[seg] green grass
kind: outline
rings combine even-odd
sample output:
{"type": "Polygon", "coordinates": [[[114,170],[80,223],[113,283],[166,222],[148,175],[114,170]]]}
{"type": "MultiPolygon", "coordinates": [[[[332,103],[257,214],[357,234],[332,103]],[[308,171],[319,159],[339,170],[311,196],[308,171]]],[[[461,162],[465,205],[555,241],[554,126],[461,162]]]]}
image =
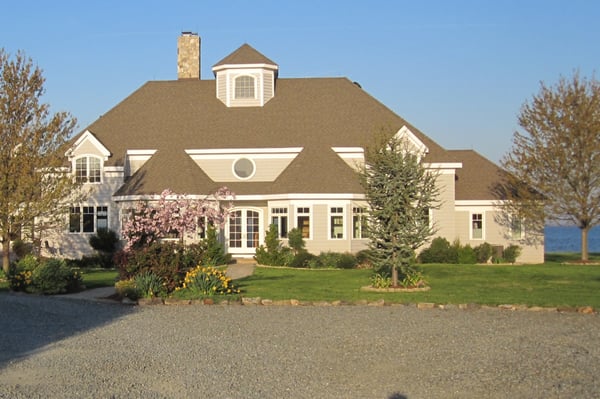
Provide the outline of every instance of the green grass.
{"type": "Polygon", "coordinates": [[[118,274],[116,270],[112,269],[82,269],[82,275],[84,283],[86,289],[90,289],[110,286],[114,286],[114,285],[118,278],[118,274]]]}
{"type": "Polygon", "coordinates": [[[592,306],[600,309],[600,266],[571,266],[547,263],[543,265],[523,266],[467,265],[423,265],[422,270],[431,290],[426,292],[400,293],[380,293],[362,292],[360,288],[369,284],[370,270],[304,270],[269,268],[257,268],[254,275],[238,281],[246,297],[260,297],[274,300],[295,299],[302,301],[330,301],[339,300],[351,302],[362,300],[372,301],[380,299],[393,303],[431,302],[445,304],[475,303],[488,305],[511,304],[522,304],[532,306],[592,306]]]}
{"type": "MultiPolygon", "coordinates": [[[[282,268],[267,268],[257,267],[253,275],[235,282],[247,297],[258,297],[275,300],[296,299],[303,301],[332,301],[339,300],[351,302],[362,300],[373,301],[381,299],[391,303],[405,303],[428,302],[443,304],[475,303],[488,305],[511,304],[520,304],[532,306],[591,306],[600,310],[600,265],[567,265],[562,263],[579,259],[577,254],[546,254],[546,263],[539,265],[508,266],[504,265],[421,265],[422,270],[431,290],[426,292],[404,293],[378,293],[364,292],[359,289],[369,284],[372,270],[305,270],[282,268]]],[[[115,270],[93,269],[83,271],[84,283],[88,289],[114,285],[117,275],[115,270]]],[[[0,279],[0,292],[9,290],[6,281],[0,279]]],[[[600,261],[600,254],[591,254],[590,259],[600,261]]]]}

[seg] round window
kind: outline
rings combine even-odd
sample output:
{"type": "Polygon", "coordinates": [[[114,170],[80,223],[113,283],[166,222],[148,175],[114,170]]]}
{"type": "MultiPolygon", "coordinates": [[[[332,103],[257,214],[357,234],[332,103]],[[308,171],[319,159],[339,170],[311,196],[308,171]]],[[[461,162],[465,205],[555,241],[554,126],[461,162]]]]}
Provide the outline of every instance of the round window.
{"type": "Polygon", "coordinates": [[[249,159],[245,158],[242,158],[235,161],[233,165],[233,169],[234,173],[238,178],[242,179],[246,179],[251,178],[255,171],[255,166],[253,162],[249,159]]]}

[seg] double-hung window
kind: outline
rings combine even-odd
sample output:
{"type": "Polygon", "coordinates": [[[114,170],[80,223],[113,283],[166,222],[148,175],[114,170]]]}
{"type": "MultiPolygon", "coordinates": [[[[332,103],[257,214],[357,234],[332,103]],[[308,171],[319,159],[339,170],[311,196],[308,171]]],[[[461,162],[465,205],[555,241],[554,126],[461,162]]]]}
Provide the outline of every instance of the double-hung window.
{"type": "Polygon", "coordinates": [[[275,207],[271,209],[271,224],[275,225],[277,229],[279,239],[280,238],[287,238],[288,230],[288,208],[284,207],[275,207]]]}
{"type": "Polygon", "coordinates": [[[101,162],[100,158],[95,157],[91,156],[86,156],[75,159],[75,178],[78,183],[101,183],[101,162]]]}
{"type": "Polygon", "coordinates": [[[472,213],[471,216],[471,238],[474,239],[483,239],[484,237],[483,213],[472,213]]]}
{"type": "Polygon", "coordinates": [[[521,219],[515,216],[511,218],[511,225],[510,229],[511,239],[515,240],[519,240],[523,238],[523,228],[521,219]]]}
{"type": "Polygon", "coordinates": [[[310,207],[299,207],[296,209],[297,217],[297,228],[302,232],[302,238],[310,239],[310,207]]]}
{"type": "Polygon", "coordinates": [[[367,221],[367,213],[365,208],[361,207],[353,207],[353,239],[357,239],[368,238],[367,221]]]}
{"type": "Polygon", "coordinates": [[[330,207],[330,239],[344,239],[344,207],[330,207]]]}

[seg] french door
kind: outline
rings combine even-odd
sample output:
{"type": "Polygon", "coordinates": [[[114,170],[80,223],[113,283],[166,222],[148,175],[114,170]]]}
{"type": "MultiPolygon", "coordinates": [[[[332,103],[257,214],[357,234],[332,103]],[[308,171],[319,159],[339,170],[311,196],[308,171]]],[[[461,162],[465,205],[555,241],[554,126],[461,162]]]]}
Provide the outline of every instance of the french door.
{"type": "Polygon", "coordinates": [[[228,233],[229,233],[228,241],[229,253],[234,254],[254,254],[256,249],[260,245],[261,237],[261,214],[259,210],[245,209],[238,209],[233,211],[229,223],[228,233]]]}

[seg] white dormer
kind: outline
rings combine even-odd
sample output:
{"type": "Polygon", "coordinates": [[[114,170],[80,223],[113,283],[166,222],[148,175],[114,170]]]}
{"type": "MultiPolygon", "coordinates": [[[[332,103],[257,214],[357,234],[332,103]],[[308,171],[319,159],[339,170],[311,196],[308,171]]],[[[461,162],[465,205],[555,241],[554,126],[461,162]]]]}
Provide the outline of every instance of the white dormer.
{"type": "Polygon", "coordinates": [[[110,157],[111,152],[87,129],[75,142],[71,148],[65,154],[71,163],[71,169],[77,181],[81,183],[103,183],[103,178],[104,162],[110,157]]]}
{"type": "Polygon", "coordinates": [[[245,43],[234,52],[212,67],[216,80],[216,96],[228,107],[243,107],[264,106],[275,94],[275,82],[278,71],[278,65],[245,43]]]}
{"type": "Polygon", "coordinates": [[[419,157],[423,157],[429,152],[429,148],[413,133],[404,125],[399,130],[394,136],[400,141],[406,143],[407,149],[419,155],[419,157]]]}
{"type": "Polygon", "coordinates": [[[70,149],[66,151],[65,156],[67,156],[69,160],[82,155],[94,155],[103,159],[103,160],[107,160],[111,155],[110,151],[88,130],[87,130],[78,138],[70,149]]]}

